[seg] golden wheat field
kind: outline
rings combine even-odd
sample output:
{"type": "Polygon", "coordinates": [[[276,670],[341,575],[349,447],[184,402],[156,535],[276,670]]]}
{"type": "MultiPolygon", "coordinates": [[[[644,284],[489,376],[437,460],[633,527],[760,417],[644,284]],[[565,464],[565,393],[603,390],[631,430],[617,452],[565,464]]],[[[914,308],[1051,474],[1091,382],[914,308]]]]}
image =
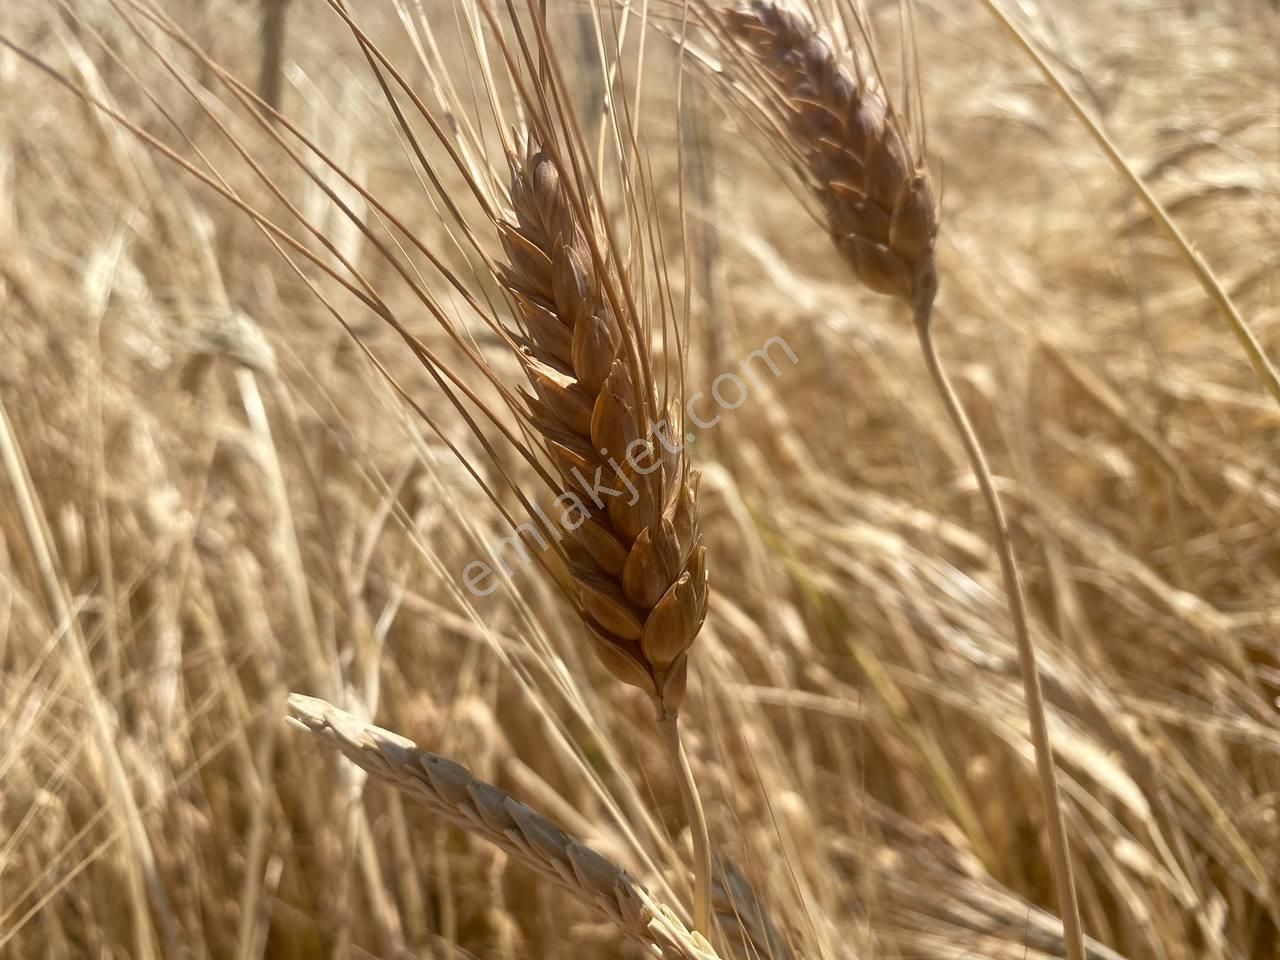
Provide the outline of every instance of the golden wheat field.
{"type": "Polygon", "coordinates": [[[1280,8],[1263,0],[795,0],[0,0],[0,956],[18,958],[479,958],[483,960],[1275,960],[1280,957],[1280,27],[1280,8]],[[991,466],[989,487],[938,384],[947,375],[991,466]]]}

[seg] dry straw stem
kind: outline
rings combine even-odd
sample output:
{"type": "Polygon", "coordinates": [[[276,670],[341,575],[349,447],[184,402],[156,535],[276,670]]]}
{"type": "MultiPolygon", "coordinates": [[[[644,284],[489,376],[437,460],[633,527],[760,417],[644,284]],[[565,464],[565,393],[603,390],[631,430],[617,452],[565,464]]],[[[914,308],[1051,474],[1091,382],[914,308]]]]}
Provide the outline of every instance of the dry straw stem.
{"type": "Polygon", "coordinates": [[[597,852],[570,837],[551,822],[497,787],[477,779],[462,764],[418,748],[412,741],[361,720],[323,700],[294,694],[288,700],[289,720],[336,748],[361,769],[423,804],[452,823],[491,842],[611,922],[627,936],[646,947],[651,955],[672,960],[717,960],[717,954],[700,934],[688,931],[671,910],[659,903],[628,873],[597,852]]]}
{"type": "Polygon", "coordinates": [[[1069,960],[1085,960],[1083,927],[1080,917],[1067,834],[1056,776],[1056,765],[1049,735],[1034,645],[1030,636],[1024,597],[1003,509],[978,438],[940,360],[931,333],[930,314],[926,312],[915,317],[922,353],[931,377],[965,447],[993,525],[993,532],[1011,615],[1042,797],[1046,810],[1046,827],[1064,929],[1063,938],[1069,960]]]}
{"type": "Polygon", "coordinates": [[[813,20],[769,2],[755,1],[714,17],[728,33],[728,42],[767,117],[781,130],[800,171],[823,204],[833,242],[864,286],[903,302],[912,312],[923,357],[938,393],[962,441],[990,516],[1014,631],[1046,818],[1046,826],[1069,960],[1084,960],[1083,932],[1034,647],[1031,639],[1024,598],[1005,518],[981,445],[936,353],[931,324],[937,280],[934,246],[938,230],[938,213],[923,154],[923,135],[912,141],[908,122],[887,99],[870,51],[870,33],[858,13],[850,11],[849,35],[863,39],[869,53],[860,57],[853,45],[840,51],[813,20]]]}

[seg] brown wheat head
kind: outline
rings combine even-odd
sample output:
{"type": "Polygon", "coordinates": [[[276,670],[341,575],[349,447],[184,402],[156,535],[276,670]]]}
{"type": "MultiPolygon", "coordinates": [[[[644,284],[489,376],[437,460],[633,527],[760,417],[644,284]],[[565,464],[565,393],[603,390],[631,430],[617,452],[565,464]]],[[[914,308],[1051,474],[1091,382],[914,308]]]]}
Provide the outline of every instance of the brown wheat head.
{"type": "Polygon", "coordinates": [[[615,678],[647,691],[663,717],[678,712],[685,690],[688,651],[706,616],[707,575],[698,522],[698,474],[689,467],[669,432],[681,429],[673,412],[662,415],[646,333],[614,270],[608,269],[591,241],[601,234],[590,205],[568,181],[552,153],[531,141],[521,153],[510,156],[512,217],[499,226],[507,258],[500,277],[515,303],[522,329],[520,341],[531,390],[525,393],[529,417],[564,485],[555,507],[567,536],[561,546],[570,577],[569,594],[591,634],[596,652],[615,678]]]}
{"type": "Polygon", "coordinates": [[[895,297],[911,305],[931,302],[936,289],[934,246],[938,225],[936,201],[921,151],[911,142],[907,125],[885,96],[877,71],[867,66],[868,58],[838,53],[829,36],[804,15],[767,0],[749,0],[733,8],[709,10],[708,18],[741,72],[736,82],[749,89],[753,103],[767,115],[823,208],[833,242],[862,283],[874,291],[895,297]]]}

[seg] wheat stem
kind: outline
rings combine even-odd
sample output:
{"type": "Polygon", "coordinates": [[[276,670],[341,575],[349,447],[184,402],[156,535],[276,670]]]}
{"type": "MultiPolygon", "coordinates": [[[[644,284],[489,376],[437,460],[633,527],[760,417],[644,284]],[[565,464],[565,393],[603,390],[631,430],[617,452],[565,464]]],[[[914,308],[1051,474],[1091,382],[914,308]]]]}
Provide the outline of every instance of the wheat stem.
{"type": "Polygon", "coordinates": [[[679,732],[677,712],[660,717],[657,721],[679,790],[686,817],[689,823],[693,843],[694,891],[693,928],[711,938],[711,895],[712,859],[708,828],[702,803],[679,732]]]}
{"type": "Polygon", "coordinates": [[[923,302],[916,306],[915,322],[922,354],[935,387],[963,443],[991,519],[995,546],[999,558],[1013,626],[1040,786],[1045,808],[1051,859],[1063,925],[1063,935],[1068,960],[1085,960],[1082,930],[1065,825],[1062,813],[1053,752],[1049,736],[1035,650],[1029,632],[1025,602],[1004,512],[979,440],[938,355],[931,331],[931,303],[923,302]]]}
{"type": "Polygon", "coordinates": [[[280,109],[282,98],[284,54],[288,0],[264,0],[262,17],[261,36],[262,47],[258,83],[258,96],[275,111],[280,109]]]}

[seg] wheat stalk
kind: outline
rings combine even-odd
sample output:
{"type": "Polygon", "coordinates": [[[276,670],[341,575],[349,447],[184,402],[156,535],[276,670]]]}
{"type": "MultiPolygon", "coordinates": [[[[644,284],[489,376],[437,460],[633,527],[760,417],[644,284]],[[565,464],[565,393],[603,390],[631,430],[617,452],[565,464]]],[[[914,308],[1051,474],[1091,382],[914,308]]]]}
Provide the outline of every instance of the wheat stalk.
{"type": "Polygon", "coordinates": [[[651,955],[672,960],[718,960],[716,953],[702,935],[688,930],[674,912],[654,899],[643,886],[608,858],[579,842],[498,787],[475,778],[467,768],[447,758],[421,749],[408,739],[363,721],[321,699],[293,694],[288,701],[289,721],[337,749],[355,765],[431,809],[436,814],[497,846],[619,928],[629,938],[647,947],[651,955]]]}
{"type": "Polygon", "coordinates": [[[277,111],[281,105],[288,4],[290,0],[262,0],[262,16],[260,34],[262,48],[259,67],[258,94],[264,102],[277,111]]]}
{"type": "Polygon", "coordinates": [[[781,138],[780,142],[823,207],[832,241],[865,287],[903,302],[911,309],[922,354],[935,387],[961,439],[989,513],[1013,625],[1046,819],[1049,844],[1069,960],[1084,960],[1083,934],[1038,670],[1020,580],[1004,513],[982,447],[939,357],[932,336],[933,305],[938,283],[934,249],[940,217],[929,181],[922,136],[913,145],[908,124],[886,97],[870,49],[870,31],[855,9],[847,13],[869,54],[860,57],[851,43],[837,47],[814,20],[767,0],[749,0],[734,8],[703,8],[703,18],[744,75],[737,81],[781,138]]]}

